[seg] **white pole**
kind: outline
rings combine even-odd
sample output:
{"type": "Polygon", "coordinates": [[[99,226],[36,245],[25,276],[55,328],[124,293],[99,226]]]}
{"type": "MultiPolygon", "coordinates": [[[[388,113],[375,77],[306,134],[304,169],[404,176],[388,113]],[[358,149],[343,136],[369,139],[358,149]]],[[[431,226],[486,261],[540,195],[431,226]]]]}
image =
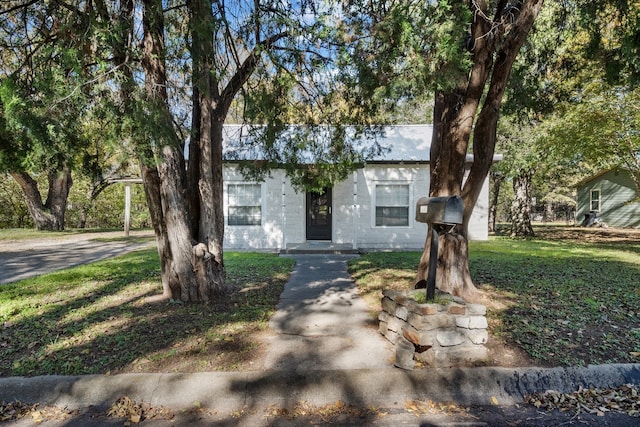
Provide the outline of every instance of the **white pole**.
{"type": "Polygon", "coordinates": [[[358,222],[358,189],[357,170],[352,173],[353,179],[353,202],[352,215],[353,219],[352,224],[353,224],[352,239],[352,249],[358,249],[358,236],[357,232],[358,222]]]}
{"type": "Polygon", "coordinates": [[[286,251],[287,247],[287,218],[286,211],[287,207],[286,202],[286,174],[283,174],[281,185],[281,209],[282,223],[281,228],[282,226],[282,240],[281,247],[282,245],[282,250],[286,251]]]}
{"type": "Polygon", "coordinates": [[[124,228],[124,232],[126,237],[130,236],[129,235],[130,224],[131,206],[131,199],[130,184],[126,182],[125,187],[125,207],[124,228]]]}

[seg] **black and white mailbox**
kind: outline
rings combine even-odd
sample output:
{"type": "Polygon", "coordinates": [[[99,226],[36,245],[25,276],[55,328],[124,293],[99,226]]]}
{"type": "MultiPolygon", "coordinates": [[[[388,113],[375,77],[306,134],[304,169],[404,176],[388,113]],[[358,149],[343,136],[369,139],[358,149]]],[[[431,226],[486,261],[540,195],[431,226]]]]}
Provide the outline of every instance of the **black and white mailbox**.
{"type": "Polygon", "coordinates": [[[427,296],[427,300],[433,300],[435,296],[435,288],[438,252],[439,233],[449,233],[455,226],[463,223],[463,218],[464,204],[460,196],[446,196],[444,197],[423,197],[418,200],[416,208],[416,221],[429,224],[431,229],[431,235],[430,254],[427,279],[426,282],[422,280],[415,284],[416,288],[426,288],[427,296]]]}

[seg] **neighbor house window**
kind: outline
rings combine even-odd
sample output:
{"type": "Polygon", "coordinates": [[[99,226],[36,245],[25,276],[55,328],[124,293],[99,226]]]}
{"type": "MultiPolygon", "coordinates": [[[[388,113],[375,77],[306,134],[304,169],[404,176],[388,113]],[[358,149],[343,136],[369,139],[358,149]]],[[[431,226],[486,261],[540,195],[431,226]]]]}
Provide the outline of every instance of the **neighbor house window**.
{"type": "Polygon", "coordinates": [[[261,225],[262,201],[261,188],[261,184],[228,184],[228,225],[232,226],[251,225],[261,225]]]}
{"type": "Polygon", "coordinates": [[[591,190],[590,195],[591,193],[590,202],[590,211],[600,211],[600,190],[591,190]]]}
{"type": "Polygon", "coordinates": [[[375,198],[376,202],[375,211],[375,226],[409,226],[409,185],[392,185],[386,184],[384,185],[376,185],[375,198]]]}

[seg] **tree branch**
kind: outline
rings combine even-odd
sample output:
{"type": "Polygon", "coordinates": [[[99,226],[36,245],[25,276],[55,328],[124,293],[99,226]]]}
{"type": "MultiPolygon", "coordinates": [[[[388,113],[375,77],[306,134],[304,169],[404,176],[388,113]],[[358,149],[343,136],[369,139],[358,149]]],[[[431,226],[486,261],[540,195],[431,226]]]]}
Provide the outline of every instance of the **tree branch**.
{"type": "Polygon", "coordinates": [[[223,103],[223,107],[226,111],[230,105],[232,100],[240,89],[248,80],[254,71],[258,63],[259,57],[262,52],[266,50],[272,49],[274,44],[280,40],[289,36],[289,32],[285,31],[274,35],[261,42],[258,43],[236,71],[222,92],[221,97],[223,103]]]}
{"type": "Polygon", "coordinates": [[[31,6],[39,2],[39,0],[32,0],[25,3],[14,6],[10,8],[6,9],[0,11],[0,16],[4,15],[9,14],[17,10],[31,6]]]}

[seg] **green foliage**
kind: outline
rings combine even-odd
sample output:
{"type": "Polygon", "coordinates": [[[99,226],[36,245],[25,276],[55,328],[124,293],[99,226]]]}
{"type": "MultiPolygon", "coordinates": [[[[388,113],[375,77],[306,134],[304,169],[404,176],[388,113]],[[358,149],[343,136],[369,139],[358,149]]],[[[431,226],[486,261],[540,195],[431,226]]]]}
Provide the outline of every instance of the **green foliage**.
{"type": "Polygon", "coordinates": [[[589,41],[584,51],[588,57],[599,63],[604,71],[604,77],[609,85],[625,85],[636,86],[640,81],[640,43],[638,43],[638,32],[640,28],[640,9],[636,3],[623,0],[582,0],[577,3],[582,26],[588,31],[589,41]]]}
{"type": "Polygon", "coordinates": [[[377,143],[376,136],[379,131],[377,127],[309,125],[303,126],[287,126],[278,130],[278,125],[271,123],[265,126],[248,127],[248,134],[238,138],[240,144],[227,152],[227,158],[238,161],[244,175],[252,179],[262,180],[274,168],[283,168],[291,180],[292,185],[301,190],[318,191],[342,181],[357,167],[373,156],[380,153],[384,148],[377,143]]]}
{"type": "Polygon", "coordinates": [[[616,167],[624,167],[630,171],[640,190],[640,137],[638,133],[640,126],[640,115],[637,110],[637,106],[640,101],[640,89],[629,90],[622,87],[608,88],[598,84],[590,85],[580,103],[567,105],[566,110],[552,121],[547,123],[547,131],[544,135],[544,140],[550,150],[554,150],[561,156],[576,162],[584,162],[595,165],[602,169],[616,167]]]}
{"type": "Polygon", "coordinates": [[[80,138],[80,118],[88,102],[83,91],[75,85],[81,85],[83,78],[77,73],[78,61],[77,52],[62,46],[57,50],[52,45],[37,51],[31,59],[34,63],[27,73],[21,74],[17,72],[3,78],[0,84],[0,105],[2,109],[4,135],[0,149],[2,154],[0,167],[5,170],[34,171],[39,172],[59,169],[61,165],[72,166],[76,155],[84,142],[80,138]]]}
{"type": "Polygon", "coordinates": [[[262,177],[274,168],[283,168],[296,187],[311,190],[332,185],[343,179],[356,167],[380,152],[375,137],[385,123],[430,122],[434,89],[448,89],[458,85],[468,74],[471,63],[467,44],[469,23],[472,14],[468,6],[459,2],[394,2],[381,4],[368,2],[353,1],[343,5],[338,12],[324,5],[293,26],[299,36],[289,50],[271,49],[263,57],[274,65],[258,69],[250,81],[242,103],[247,122],[266,127],[254,133],[244,144],[253,155],[236,153],[235,160],[248,160],[241,164],[246,175],[254,179],[262,177]],[[314,45],[305,44],[313,39],[314,45]],[[295,123],[305,126],[290,126],[295,123]]]}
{"type": "Polygon", "coordinates": [[[343,84],[349,104],[371,117],[387,117],[398,108],[416,101],[421,102],[431,99],[435,90],[448,90],[460,83],[467,76],[471,63],[467,48],[468,28],[471,12],[465,3],[457,2],[395,2],[380,4],[356,1],[351,3],[339,25],[338,35],[351,42],[344,44],[340,52],[338,67],[341,71],[339,77],[343,84]]]}
{"type": "MultiPolygon", "coordinates": [[[[90,197],[90,182],[85,178],[79,176],[75,180],[69,194],[66,215],[68,225],[75,228],[80,222],[81,216],[86,213],[86,228],[122,228],[124,220],[124,184],[117,184],[109,186],[93,201],[90,197]]],[[[0,179],[0,229],[9,228],[22,228],[33,227],[33,222],[29,215],[21,189],[13,179],[7,174],[1,174],[0,179]]],[[[146,204],[146,199],[142,185],[135,184],[131,186],[131,228],[147,228],[151,226],[151,222],[146,204]]]]}
{"type": "Polygon", "coordinates": [[[0,229],[9,228],[16,228],[33,227],[33,222],[30,217],[20,188],[10,175],[4,173],[0,173],[0,229]]]}
{"type": "MultiPolygon", "coordinates": [[[[600,64],[589,59],[585,54],[589,41],[589,31],[583,24],[576,4],[557,1],[546,2],[527,41],[521,50],[509,81],[504,109],[505,114],[499,122],[497,152],[504,153],[504,160],[493,167],[507,177],[515,177],[522,171],[532,171],[532,195],[539,201],[567,207],[574,205],[574,184],[602,167],[602,158],[582,156],[584,142],[581,134],[575,134],[563,124],[557,127],[566,131],[566,143],[558,145],[558,139],[550,136],[548,129],[564,115],[570,104],[579,102],[590,85],[605,75],[600,64]]],[[[592,128],[592,136],[601,133],[592,128]]]]}
{"type": "MultiPolygon", "coordinates": [[[[69,226],[79,226],[82,215],[86,214],[84,228],[122,228],[124,223],[125,199],[125,193],[124,184],[114,184],[109,186],[94,199],[90,199],[90,184],[86,179],[78,178],[71,189],[69,196],[66,216],[69,226]]],[[[142,184],[134,184],[130,186],[131,196],[131,228],[151,228],[151,222],[146,204],[146,200],[142,184]]]]}
{"type": "Polygon", "coordinates": [[[571,98],[587,79],[594,77],[597,72],[582,55],[588,39],[586,32],[578,26],[578,16],[566,2],[552,0],[545,3],[526,42],[522,47],[512,70],[503,110],[506,115],[514,117],[519,122],[539,121],[554,111],[557,104],[571,98]]]}

